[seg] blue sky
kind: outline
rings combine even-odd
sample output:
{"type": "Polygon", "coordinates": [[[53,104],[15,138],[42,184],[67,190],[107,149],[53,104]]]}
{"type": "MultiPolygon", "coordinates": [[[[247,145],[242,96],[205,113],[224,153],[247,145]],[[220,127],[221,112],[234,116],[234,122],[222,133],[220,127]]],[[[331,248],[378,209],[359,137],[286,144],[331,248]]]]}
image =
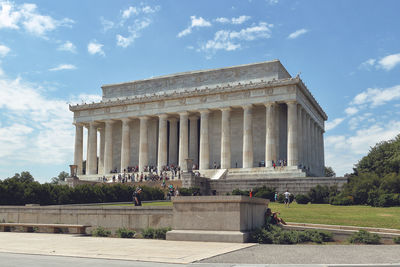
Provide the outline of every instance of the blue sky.
{"type": "Polygon", "coordinates": [[[184,1],[175,0],[151,1],[96,0],[40,1],[0,1],[0,180],[11,176],[17,172],[28,170],[43,183],[63,170],[67,171],[73,159],[74,128],[67,103],[100,101],[101,85],[122,82],[185,71],[223,67],[279,59],[293,76],[299,73],[311,92],[328,115],[325,137],[325,157],[327,166],[332,166],[339,176],[351,172],[353,166],[377,142],[390,139],[400,133],[400,37],[399,1],[326,1],[314,0],[294,1],[290,0],[184,1]]]}

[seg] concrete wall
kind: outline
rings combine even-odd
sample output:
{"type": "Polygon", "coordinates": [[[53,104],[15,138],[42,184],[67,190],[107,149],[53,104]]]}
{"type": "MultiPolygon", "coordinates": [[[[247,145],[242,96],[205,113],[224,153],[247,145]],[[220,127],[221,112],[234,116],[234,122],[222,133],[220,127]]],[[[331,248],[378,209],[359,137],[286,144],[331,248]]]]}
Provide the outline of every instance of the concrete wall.
{"type": "Polygon", "coordinates": [[[342,188],[345,183],[347,183],[347,178],[341,177],[332,178],[330,177],[305,177],[301,178],[281,178],[259,179],[254,179],[250,180],[240,179],[214,180],[210,180],[210,186],[211,190],[216,190],[217,195],[224,195],[229,192],[230,193],[235,189],[248,190],[252,188],[264,186],[274,188],[280,193],[284,193],[287,188],[291,193],[295,194],[304,194],[308,192],[312,187],[319,185],[325,185],[329,186],[338,185],[339,188],[342,188]]]}
{"type": "Polygon", "coordinates": [[[66,205],[64,206],[37,206],[33,207],[17,206],[0,206],[0,221],[8,222],[27,223],[42,223],[85,224],[93,226],[86,231],[90,232],[94,227],[101,226],[113,230],[124,227],[137,230],[149,227],[155,228],[172,226],[172,207],[145,207],[103,206],[94,206],[66,205]]]}

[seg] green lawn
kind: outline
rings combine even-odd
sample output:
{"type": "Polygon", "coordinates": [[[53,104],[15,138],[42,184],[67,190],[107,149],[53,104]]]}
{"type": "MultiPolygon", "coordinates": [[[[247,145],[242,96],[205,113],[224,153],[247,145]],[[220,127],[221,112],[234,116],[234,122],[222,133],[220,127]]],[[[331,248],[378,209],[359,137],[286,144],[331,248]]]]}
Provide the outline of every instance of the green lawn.
{"type": "MultiPolygon", "coordinates": [[[[280,211],[280,217],[289,222],[308,223],[322,224],[341,225],[372,227],[385,228],[400,229],[400,207],[383,208],[366,206],[335,206],[327,204],[313,204],[301,205],[294,203],[290,204],[290,208],[285,208],[283,204],[270,202],[269,207],[274,211],[280,211]]],[[[143,203],[143,206],[172,206],[172,202],[149,202],[147,203],[143,203]]],[[[117,206],[133,206],[133,204],[110,204],[117,206]]]]}
{"type": "Polygon", "coordinates": [[[278,211],[282,214],[279,215],[286,221],[290,222],[323,224],[356,226],[400,229],[400,207],[395,207],[385,208],[365,206],[335,206],[327,204],[313,204],[301,205],[294,203],[290,204],[290,208],[286,208],[283,204],[275,203],[270,203],[269,207],[271,208],[273,212],[278,211]]]}

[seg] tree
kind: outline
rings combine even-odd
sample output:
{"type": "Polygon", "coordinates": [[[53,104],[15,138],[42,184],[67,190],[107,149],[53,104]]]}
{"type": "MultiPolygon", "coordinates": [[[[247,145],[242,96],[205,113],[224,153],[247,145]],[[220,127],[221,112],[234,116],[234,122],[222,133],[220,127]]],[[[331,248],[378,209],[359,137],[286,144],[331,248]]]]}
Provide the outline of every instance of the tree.
{"type": "Polygon", "coordinates": [[[325,166],[325,172],[324,170],[325,177],[336,177],[336,174],[332,168],[333,167],[325,166]]]}
{"type": "Polygon", "coordinates": [[[51,180],[52,185],[53,184],[57,184],[61,181],[65,181],[66,178],[70,176],[69,175],[67,172],[63,171],[62,172],[61,171],[57,177],[53,177],[51,180]]]}
{"type": "Polygon", "coordinates": [[[29,182],[34,182],[34,179],[32,175],[28,171],[24,171],[20,174],[16,173],[13,177],[9,178],[8,179],[8,180],[12,180],[18,182],[26,183],[29,182]]]}
{"type": "Polygon", "coordinates": [[[354,169],[354,174],[358,175],[361,173],[367,173],[371,172],[376,174],[380,177],[384,176],[391,173],[395,173],[399,174],[400,168],[400,134],[392,140],[380,142],[370,149],[369,153],[360,160],[356,165],[354,169]]]}

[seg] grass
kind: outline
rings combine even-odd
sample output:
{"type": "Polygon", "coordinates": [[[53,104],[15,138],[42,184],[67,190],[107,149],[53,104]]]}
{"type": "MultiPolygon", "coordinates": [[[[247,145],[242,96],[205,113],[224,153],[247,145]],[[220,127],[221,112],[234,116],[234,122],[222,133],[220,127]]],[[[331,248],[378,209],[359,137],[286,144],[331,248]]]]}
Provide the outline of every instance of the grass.
{"type": "Polygon", "coordinates": [[[280,217],[289,222],[308,223],[320,224],[343,225],[366,227],[388,228],[395,229],[400,229],[400,207],[393,207],[385,208],[355,205],[353,206],[335,206],[327,204],[314,204],[300,205],[293,202],[288,209],[283,204],[270,202],[269,206],[273,212],[280,211],[280,217]]]}

